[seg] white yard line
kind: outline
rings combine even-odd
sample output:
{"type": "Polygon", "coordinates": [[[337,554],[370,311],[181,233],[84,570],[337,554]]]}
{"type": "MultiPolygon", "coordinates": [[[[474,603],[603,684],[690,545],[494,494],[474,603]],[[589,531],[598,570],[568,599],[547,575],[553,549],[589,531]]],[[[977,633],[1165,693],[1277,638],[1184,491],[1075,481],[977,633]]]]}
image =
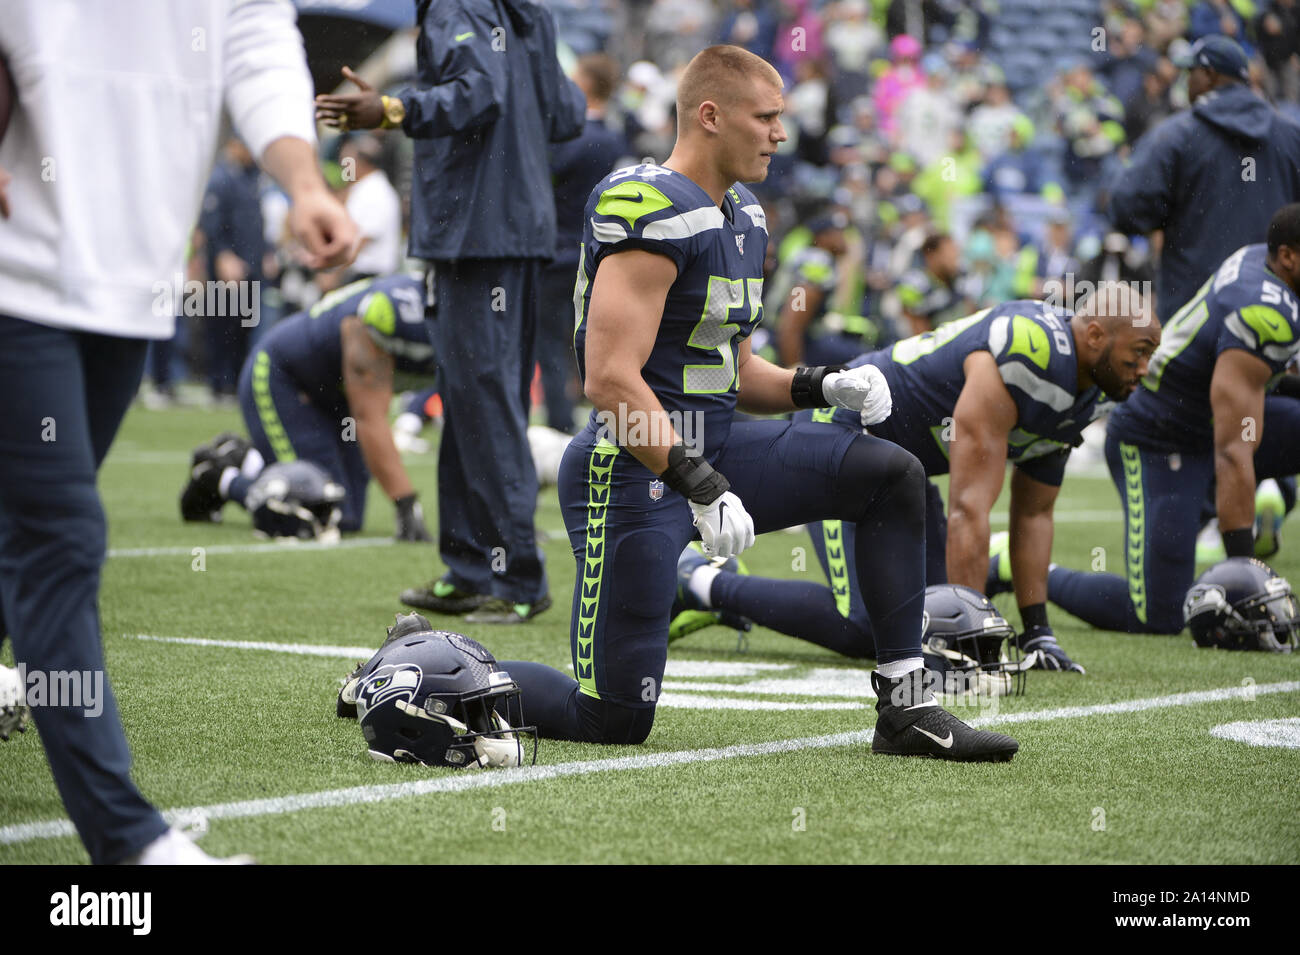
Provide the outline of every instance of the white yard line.
{"type": "MultiPolygon", "coordinates": [[[[286,814],[308,809],[351,806],[432,794],[485,789],[598,773],[659,768],[869,743],[873,730],[865,729],[844,733],[714,748],[659,753],[502,770],[468,772],[403,783],[365,786],[169,810],[163,814],[170,821],[182,823],[201,816],[210,819],[232,819],[286,814]]],[[[1004,714],[970,721],[977,727],[1111,715],[1300,691],[1300,680],[1277,683],[1192,692],[1106,704],[1004,714]]],[[[67,819],[9,825],[0,829],[0,846],[76,834],[67,819]]]]}
{"type": "MultiPolygon", "coordinates": [[[[323,544],[312,542],[280,544],[217,545],[201,546],[207,555],[256,554],[269,554],[276,555],[300,553],[309,551],[392,546],[396,542],[391,538],[346,538],[335,544],[323,544]]],[[[1124,519],[1121,510],[1067,510],[1055,512],[1054,519],[1056,523],[1117,524],[1124,519]]],[[[194,546],[166,546],[158,547],[109,549],[108,558],[137,558],[171,556],[193,557],[194,546]]],[[[568,533],[561,527],[538,527],[552,539],[565,539],[568,533]]],[[[990,516],[991,523],[1006,524],[1009,519],[1008,512],[994,512],[990,516]]]]}
{"type": "Polygon", "coordinates": [[[319,656],[352,660],[367,659],[374,655],[376,648],[247,641],[242,641],[181,637],[169,637],[144,634],[123,634],[128,637],[146,641],[207,647],[268,651],[300,655],[319,656]]]}
{"type": "Polygon", "coordinates": [[[108,558],[132,558],[166,556],[182,556],[192,559],[196,548],[201,549],[205,556],[239,554],[291,554],[322,550],[327,551],[345,549],[393,546],[397,542],[392,537],[373,538],[347,538],[334,543],[305,542],[273,543],[237,545],[206,545],[111,549],[107,553],[108,558]]]}

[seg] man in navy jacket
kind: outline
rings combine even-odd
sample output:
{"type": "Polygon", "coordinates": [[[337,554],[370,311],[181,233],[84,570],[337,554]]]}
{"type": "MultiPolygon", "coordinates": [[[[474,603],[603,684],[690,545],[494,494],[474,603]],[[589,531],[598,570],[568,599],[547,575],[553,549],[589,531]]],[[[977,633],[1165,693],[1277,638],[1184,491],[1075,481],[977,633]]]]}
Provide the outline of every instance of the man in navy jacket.
{"type": "Polygon", "coordinates": [[[1157,285],[1159,318],[1166,320],[1196,293],[1199,287],[1226,257],[1244,245],[1260,242],[1270,217],[1279,207],[1300,199],[1300,127],[1281,116],[1249,87],[1246,55],[1236,43],[1224,36],[1208,36],[1195,43],[1178,65],[1190,68],[1188,91],[1194,105],[1146,133],[1138,142],[1133,159],[1112,189],[1110,210],[1116,229],[1132,234],[1164,230],[1164,243],[1157,285]]]}
{"type": "Polygon", "coordinates": [[[585,104],[581,91],[564,76],[556,59],[555,26],[548,11],[529,0],[419,0],[418,85],[384,98],[345,69],[361,93],[317,97],[317,116],[340,128],[401,127],[415,142],[409,254],[429,261],[430,310],[445,417],[439,460],[439,548],[448,573],[427,587],[403,591],[404,603],[444,614],[469,614],[472,622],[513,622],[528,619],[550,606],[546,577],[533,526],[537,481],[526,438],[537,330],[541,266],[554,255],[556,228],[547,144],[577,137],[583,128],[585,104]]]}

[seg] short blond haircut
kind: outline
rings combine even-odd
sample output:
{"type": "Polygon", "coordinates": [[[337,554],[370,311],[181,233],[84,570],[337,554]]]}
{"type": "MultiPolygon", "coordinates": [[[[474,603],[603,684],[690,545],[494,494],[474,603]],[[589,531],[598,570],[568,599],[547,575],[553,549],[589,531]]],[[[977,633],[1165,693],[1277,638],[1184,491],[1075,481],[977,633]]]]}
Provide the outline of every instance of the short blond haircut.
{"type": "Polygon", "coordinates": [[[774,67],[762,58],[740,47],[732,45],[715,45],[705,49],[692,58],[678,84],[676,103],[679,124],[696,113],[701,103],[710,100],[724,107],[732,105],[747,91],[753,77],[762,77],[779,90],[783,85],[780,75],[774,67]]]}

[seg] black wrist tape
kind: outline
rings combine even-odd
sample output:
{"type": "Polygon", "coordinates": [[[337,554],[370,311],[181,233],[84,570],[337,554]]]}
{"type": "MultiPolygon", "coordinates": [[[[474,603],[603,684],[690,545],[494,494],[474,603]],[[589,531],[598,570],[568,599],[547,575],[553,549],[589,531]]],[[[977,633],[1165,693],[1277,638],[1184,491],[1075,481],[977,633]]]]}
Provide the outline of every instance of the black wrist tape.
{"type": "Polygon", "coordinates": [[[730,489],[729,481],[701,457],[686,455],[684,445],[678,444],[669,449],[668,468],[660,475],[668,487],[695,503],[703,505],[710,504],[730,489]]]}
{"type": "Polygon", "coordinates": [[[817,366],[813,367],[799,366],[795,371],[791,386],[792,401],[797,408],[813,408],[830,407],[833,403],[825,398],[822,387],[825,376],[829,373],[843,370],[844,366],[817,366]]]}
{"type": "Polygon", "coordinates": [[[1045,602],[1019,608],[1023,628],[1026,632],[1040,627],[1049,628],[1047,613],[1045,602]]]}
{"type": "Polygon", "coordinates": [[[1254,534],[1252,526],[1229,531],[1220,532],[1226,553],[1228,557],[1254,557],[1254,534]]]}

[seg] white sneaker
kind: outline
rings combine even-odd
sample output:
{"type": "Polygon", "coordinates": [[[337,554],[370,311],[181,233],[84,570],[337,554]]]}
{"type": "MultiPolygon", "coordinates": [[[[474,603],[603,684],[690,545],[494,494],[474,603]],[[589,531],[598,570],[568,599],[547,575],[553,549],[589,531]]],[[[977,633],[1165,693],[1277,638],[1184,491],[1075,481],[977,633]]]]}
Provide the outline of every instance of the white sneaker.
{"type": "Polygon", "coordinates": [[[14,668],[0,665],[0,740],[7,741],[13,732],[25,732],[29,711],[25,701],[25,690],[18,671],[14,668]]]}
{"type": "Polygon", "coordinates": [[[213,857],[207,854],[181,832],[174,828],[169,828],[165,833],[150,843],[138,854],[127,859],[123,864],[132,865],[249,865],[256,864],[250,855],[238,855],[223,859],[213,857]]]}

